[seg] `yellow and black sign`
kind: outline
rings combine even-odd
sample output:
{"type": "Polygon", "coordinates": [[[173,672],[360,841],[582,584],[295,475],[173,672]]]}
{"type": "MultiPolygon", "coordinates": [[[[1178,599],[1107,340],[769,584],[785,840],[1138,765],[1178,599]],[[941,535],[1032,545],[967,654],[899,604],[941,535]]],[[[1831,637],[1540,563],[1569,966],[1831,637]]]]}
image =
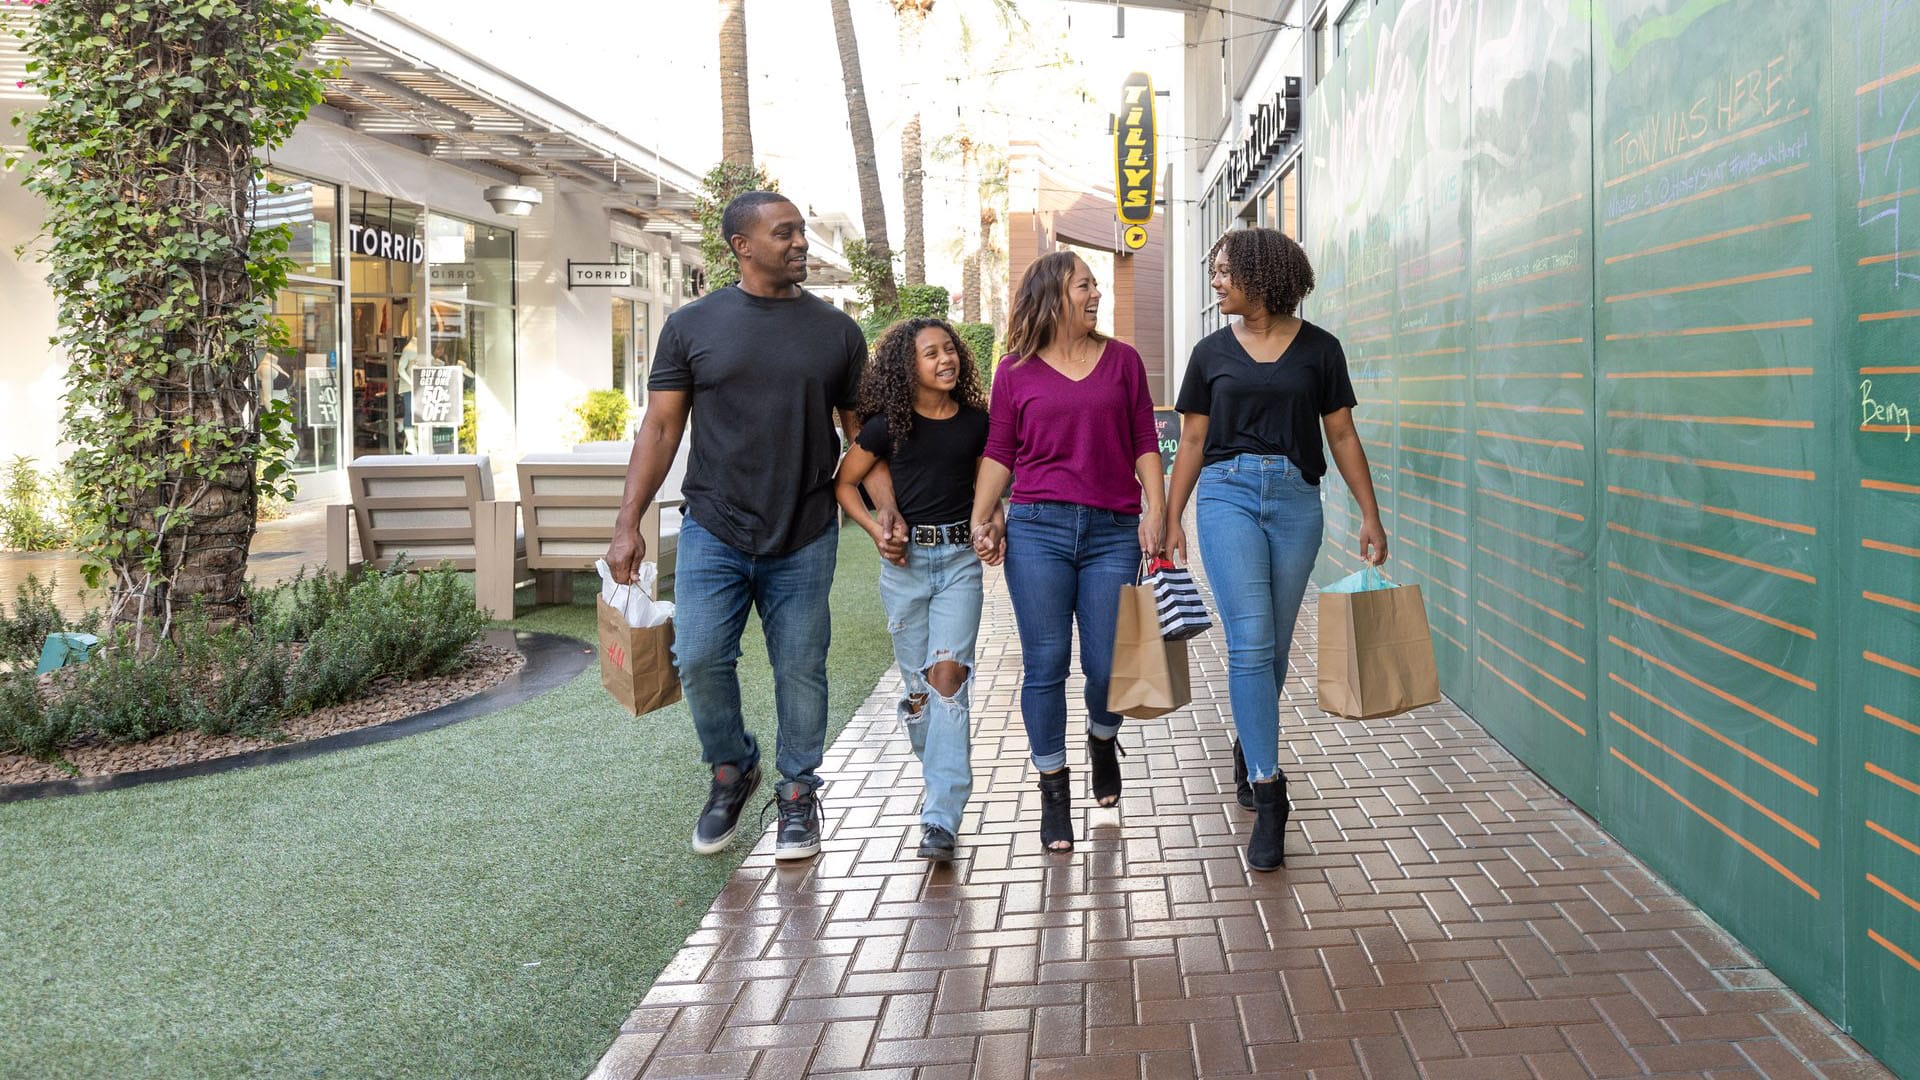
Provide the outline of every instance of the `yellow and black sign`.
{"type": "Polygon", "coordinates": [[[1122,237],[1125,247],[1130,250],[1139,250],[1145,246],[1148,240],[1148,233],[1144,226],[1137,224],[1129,224],[1123,231],[1122,237]]]}
{"type": "Polygon", "coordinates": [[[1143,226],[1152,219],[1155,199],[1156,146],[1155,99],[1150,78],[1146,73],[1136,72],[1128,76],[1123,85],[1123,104],[1115,130],[1116,194],[1117,215],[1122,222],[1143,226]]]}

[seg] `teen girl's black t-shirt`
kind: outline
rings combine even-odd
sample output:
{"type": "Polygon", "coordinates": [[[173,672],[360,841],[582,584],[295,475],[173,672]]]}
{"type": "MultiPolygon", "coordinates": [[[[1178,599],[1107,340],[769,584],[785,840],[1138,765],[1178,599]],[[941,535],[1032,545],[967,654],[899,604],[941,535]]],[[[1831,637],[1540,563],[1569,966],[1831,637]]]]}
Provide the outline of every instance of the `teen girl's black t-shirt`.
{"type": "Polygon", "coordinates": [[[1209,419],[1203,462],[1210,465],[1243,454],[1288,457],[1307,480],[1317,484],[1327,470],[1321,426],[1322,416],[1356,404],[1343,350],[1336,336],[1304,320],[1293,341],[1276,362],[1259,364],[1246,352],[1229,325],[1205,337],[1194,347],[1175,407],[1183,414],[1205,414],[1209,419]]]}
{"type": "Polygon", "coordinates": [[[903,518],[911,525],[942,525],[969,521],[972,510],[978,462],[985,448],[989,424],[987,412],[962,405],[954,416],[941,421],[916,414],[904,445],[895,446],[885,413],[872,417],[863,426],[856,440],[862,448],[889,463],[896,503],[903,518]]]}

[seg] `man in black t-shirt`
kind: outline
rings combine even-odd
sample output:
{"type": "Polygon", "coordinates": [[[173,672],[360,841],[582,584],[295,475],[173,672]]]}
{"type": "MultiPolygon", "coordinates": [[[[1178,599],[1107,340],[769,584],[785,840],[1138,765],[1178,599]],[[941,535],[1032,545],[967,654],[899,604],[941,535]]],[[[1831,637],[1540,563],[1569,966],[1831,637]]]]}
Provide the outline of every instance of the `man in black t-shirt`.
{"type": "Polygon", "coordinates": [[[798,286],[807,277],[805,221],[793,203],[772,192],[749,192],[732,200],[721,225],[740,264],[741,280],[673,312],[664,325],[649,381],[648,409],[638,431],[608,561],[616,580],[629,581],[645,555],[637,522],[658,491],[692,413],[697,415],[684,490],[687,505],[676,555],[674,649],[682,686],[713,777],[709,798],[695,826],[692,847],[703,855],[724,849],[737,831],[740,812],[760,782],[758,742],[744,726],[736,664],[749,606],[759,611],[775,679],[779,820],[775,857],[807,858],[819,852],[818,774],[826,734],[829,598],[837,554],[837,513],[832,487],[841,444],[834,414],[850,437],[859,429],[853,406],[867,351],[853,319],[798,286]]]}

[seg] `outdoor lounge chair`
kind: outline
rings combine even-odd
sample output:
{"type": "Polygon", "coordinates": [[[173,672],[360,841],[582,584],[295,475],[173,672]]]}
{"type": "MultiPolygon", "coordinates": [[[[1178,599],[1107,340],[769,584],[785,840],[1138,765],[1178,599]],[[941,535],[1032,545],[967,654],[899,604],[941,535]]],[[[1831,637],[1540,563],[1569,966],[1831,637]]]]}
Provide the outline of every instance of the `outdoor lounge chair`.
{"type": "Polygon", "coordinates": [[[517,531],[513,502],[495,501],[492,475],[486,455],[369,455],[352,460],[347,470],[350,503],[327,507],[327,566],[341,575],[367,565],[384,571],[404,555],[417,569],[429,569],[444,562],[475,574],[476,607],[495,619],[514,617],[513,591],[527,573],[525,546],[517,531]],[[363,561],[352,560],[351,531],[357,529],[363,561]]]}
{"type": "MultiPolygon", "coordinates": [[[[590,572],[609,547],[622,496],[631,444],[599,444],[613,449],[529,454],[517,464],[521,514],[526,536],[527,565],[539,581],[539,601],[565,603],[571,600],[571,575],[577,572],[590,572]]],[[[659,550],[659,508],[657,503],[642,516],[640,527],[651,557],[659,550]]]]}
{"type": "MultiPolygon", "coordinates": [[[[673,579],[678,535],[684,502],[681,492],[685,476],[690,446],[684,439],[648,514],[649,523],[643,521],[643,535],[647,541],[648,558],[658,562],[660,587],[668,586],[673,579]]],[[[584,442],[575,446],[574,454],[615,455],[620,460],[623,474],[634,445],[632,441],[584,442]]]]}

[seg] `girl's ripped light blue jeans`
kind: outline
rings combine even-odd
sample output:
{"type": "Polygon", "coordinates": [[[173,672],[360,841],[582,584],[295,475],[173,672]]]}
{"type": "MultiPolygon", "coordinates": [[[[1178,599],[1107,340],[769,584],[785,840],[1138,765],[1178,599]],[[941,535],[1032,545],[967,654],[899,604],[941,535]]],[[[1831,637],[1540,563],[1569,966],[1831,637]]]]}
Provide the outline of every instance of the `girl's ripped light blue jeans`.
{"type": "Polygon", "coordinates": [[[922,769],[926,791],[920,820],[957,834],[972,787],[969,690],[974,670],[976,641],[982,608],[982,565],[972,549],[966,545],[908,546],[906,567],[883,562],[878,582],[896,658],[905,682],[897,710],[922,769]],[[933,668],[945,660],[964,668],[964,680],[950,697],[933,689],[927,679],[933,668]]]}

